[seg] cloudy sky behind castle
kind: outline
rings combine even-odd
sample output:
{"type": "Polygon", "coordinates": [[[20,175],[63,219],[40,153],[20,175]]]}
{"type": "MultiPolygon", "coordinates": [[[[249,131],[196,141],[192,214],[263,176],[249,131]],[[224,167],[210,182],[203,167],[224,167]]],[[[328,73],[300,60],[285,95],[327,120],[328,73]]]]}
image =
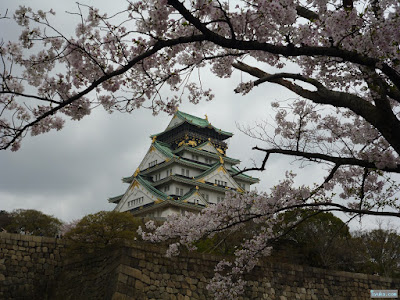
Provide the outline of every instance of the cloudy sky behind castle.
{"type": "MultiPolygon", "coordinates": [[[[80,122],[67,121],[63,130],[59,132],[52,132],[35,137],[26,136],[18,152],[0,151],[0,210],[10,211],[17,208],[36,209],[55,216],[65,221],[70,221],[101,210],[112,210],[115,205],[107,203],[107,198],[124,193],[128,185],[121,183],[121,178],[132,174],[140,163],[151,143],[150,135],[164,130],[172,117],[163,113],[154,117],[149,110],[141,109],[129,114],[114,113],[109,115],[101,108],[97,108],[80,122]]],[[[296,97],[295,95],[280,87],[270,84],[264,84],[245,96],[235,94],[233,90],[239,82],[250,80],[245,74],[235,71],[232,79],[219,79],[210,73],[204,72],[202,79],[204,85],[213,89],[216,98],[212,101],[193,105],[184,100],[179,110],[201,117],[207,114],[210,121],[214,126],[234,133],[229,142],[228,155],[242,160],[240,167],[252,167],[254,162],[261,163],[262,154],[250,150],[254,145],[265,146],[262,142],[250,138],[240,131],[237,125],[254,127],[256,123],[267,119],[272,120],[274,113],[270,108],[271,101],[281,101],[296,97]]],[[[66,14],[65,11],[77,11],[75,1],[57,1],[41,0],[29,1],[1,0],[0,9],[2,15],[8,7],[10,16],[18,5],[33,5],[37,8],[46,10],[52,8],[56,11],[58,27],[72,32],[77,21],[76,17],[66,14]]],[[[253,172],[248,175],[260,178],[261,182],[255,187],[260,191],[267,191],[289,169],[295,167],[289,159],[278,156],[271,156],[265,172],[261,173],[253,172]]],[[[298,184],[320,181],[324,171],[315,166],[309,166],[299,172],[298,184]]],[[[107,11],[109,15],[126,4],[123,0],[119,6],[114,1],[81,1],[90,5],[100,5],[101,11],[107,11]]],[[[7,21],[7,27],[3,27],[0,36],[3,40],[17,37],[17,29],[7,21]]]]}

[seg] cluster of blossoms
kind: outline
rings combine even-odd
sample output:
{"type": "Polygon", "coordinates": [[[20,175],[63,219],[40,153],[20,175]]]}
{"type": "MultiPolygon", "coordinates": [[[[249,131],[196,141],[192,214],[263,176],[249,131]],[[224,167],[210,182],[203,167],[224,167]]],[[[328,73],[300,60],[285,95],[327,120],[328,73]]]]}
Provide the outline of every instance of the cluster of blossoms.
{"type": "MultiPolygon", "coordinates": [[[[243,194],[235,193],[227,193],[224,201],[215,205],[208,206],[199,214],[187,213],[183,216],[171,215],[163,225],[156,227],[153,221],[149,221],[146,225],[146,229],[139,228],[139,232],[144,240],[152,242],[163,242],[171,239],[176,241],[168,246],[167,256],[175,256],[179,254],[182,246],[190,250],[196,250],[195,242],[205,237],[212,237],[216,234],[223,232],[230,233],[241,230],[246,223],[252,222],[259,225],[260,230],[257,234],[238,245],[235,253],[235,258],[232,262],[224,260],[217,264],[214,277],[207,287],[217,299],[235,299],[242,293],[246,282],[243,277],[244,274],[250,272],[256,265],[260,258],[269,255],[271,248],[271,242],[283,232],[272,229],[281,219],[277,214],[286,207],[294,207],[307,201],[310,195],[309,191],[306,187],[293,188],[293,174],[287,173],[287,177],[269,193],[258,193],[252,192],[243,194]]],[[[285,224],[291,227],[292,224],[285,224]]]]}

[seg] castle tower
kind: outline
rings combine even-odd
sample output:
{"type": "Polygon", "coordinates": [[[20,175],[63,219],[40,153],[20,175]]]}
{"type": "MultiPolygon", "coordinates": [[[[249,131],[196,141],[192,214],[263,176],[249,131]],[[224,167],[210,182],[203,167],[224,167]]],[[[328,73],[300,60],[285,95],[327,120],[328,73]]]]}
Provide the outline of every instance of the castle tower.
{"type": "Polygon", "coordinates": [[[204,119],[177,111],[167,127],[163,132],[151,136],[152,143],[144,158],[132,176],[123,178],[123,182],[130,184],[127,190],[124,194],[109,199],[109,202],[116,204],[115,211],[129,211],[136,216],[158,217],[163,218],[173,213],[182,214],[186,211],[197,212],[208,205],[218,203],[224,199],[225,192],[230,191],[244,192],[249,190],[251,184],[258,183],[258,179],[242,174],[234,176],[238,171],[234,166],[241,162],[237,159],[231,158],[226,155],[227,148],[226,140],[234,135],[215,127],[208,121],[207,115],[204,119]]]}

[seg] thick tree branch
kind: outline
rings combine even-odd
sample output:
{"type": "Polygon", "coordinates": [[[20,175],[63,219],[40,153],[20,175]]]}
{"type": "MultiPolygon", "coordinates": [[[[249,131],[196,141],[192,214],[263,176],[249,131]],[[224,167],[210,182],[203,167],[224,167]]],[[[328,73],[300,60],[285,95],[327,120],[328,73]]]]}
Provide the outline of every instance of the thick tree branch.
{"type": "Polygon", "coordinates": [[[61,104],[61,102],[59,101],[54,100],[49,98],[41,97],[36,95],[32,95],[28,94],[20,93],[12,91],[0,91],[0,94],[9,94],[19,96],[26,98],[31,98],[43,101],[48,102],[55,104],[61,104]]]}
{"type": "Polygon", "coordinates": [[[298,15],[311,21],[319,19],[319,18],[318,14],[302,6],[298,5],[296,8],[297,13],[298,15]]]}
{"type": "Polygon", "coordinates": [[[331,156],[325,154],[319,153],[312,153],[292,150],[280,149],[266,149],[260,148],[256,146],[252,149],[264,152],[268,155],[273,154],[280,154],[300,157],[311,160],[316,161],[320,160],[323,161],[331,162],[339,166],[349,165],[350,166],[357,166],[365,168],[374,169],[378,169],[386,172],[395,173],[400,173],[400,165],[398,165],[394,168],[384,167],[386,168],[377,168],[375,164],[371,162],[366,161],[355,158],[346,158],[331,156]]]}
{"type": "Polygon", "coordinates": [[[339,211],[347,213],[363,215],[384,216],[400,217],[400,212],[396,212],[376,211],[360,209],[356,209],[350,208],[340,204],[331,202],[317,202],[315,203],[307,203],[289,206],[288,206],[281,209],[279,210],[282,211],[292,209],[309,207],[308,208],[314,207],[312,208],[325,207],[333,207],[328,210],[330,211],[339,211]]]}
{"type": "Polygon", "coordinates": [[[208,41],[212,42],[224,48],[244,50],[264,51],[273,54],[281,55],[286,57],[307,56],[320,56],[336,58],[340,58],[346,61],[374,68],[379,68],[393,83],[400,90],[400,76],[395,69],[386,64],[382,64],[380,60],[375,58],[362,55],[354,51],[350,51],[334,47],[312,46],[305,46],[307,45],[297,46],[291,45],[283,46],[259,42],[254,40],[250,41],[246,41],[226,38],[210,30],[196,17],[178,0],[168,0],[168,4],[175,8],[181,15],[197,29],[204,34],[208,41]]]}
{"type": "Polygon", "coordinates": [[[377,107],[362,98],[352,94],[343,92],[329,90],[317,80],[298,74],[285,73],[269,74],[259,69],[240,62],[235,62],[232,66],[238,69],[258,78],[254,84],[260,84],[263,82],[269,82],[278,84],[287,88],[300,96],[310,100],[318,104],[326,104],[338,107],[348,108],[358,115],[362,117],[373,126],[378,129],[400,156],[400,136],[396,133],[400,132],[400,122],[387,104],[383,110],[381,103],[379,107],[377,107]],[[283,78],[296,79],[310,84],[317,88],[317,91],[311,91],[283,78]]]}

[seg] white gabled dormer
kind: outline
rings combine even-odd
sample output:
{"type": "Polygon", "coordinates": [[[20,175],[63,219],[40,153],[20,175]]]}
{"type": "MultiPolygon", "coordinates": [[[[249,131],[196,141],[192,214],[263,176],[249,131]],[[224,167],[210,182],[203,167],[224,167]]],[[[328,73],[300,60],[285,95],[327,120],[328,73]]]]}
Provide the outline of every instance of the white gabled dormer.
{"type": "Polygon", "coordinates": [[[144,170],[152,167],[163,162],[168,160],[168,157],[161,152],[162,151],[157,150],[153,143],[149,149],[144,158],[140,164],[139,167],[140,170],[144,170]]]}
{"type": "Polygon", "coordinates": [[[137,208],[141,206],[155,202],[154,196],[150,193],[142,186],[138,182],[135,178],[134,180],[116,207],[115,210],[122,212],[131,210],[137,208]]]}
{"type": "Polygon", "coordinates": [[[199,150],[205,151],[219,155],[223,155],[223,152],[217,150],[214,146],[210,141],[208,141],[202,144],[195,148],[199,150]]]}
{"type": "Polygon", "coordinates": [[[209,183],[214,184],[212,185],[222,187],[234,189],[238,191],[243,191],[241,187],[238,184],[232,177],[226,169],[223,164],[219,164],[219,165],[220,166],[216,165],[211,169],[203,173],[205,175],[200,175],[195,179],[200,180],[209,183]]]}
{"type": "Polygon", "coordinates": [[[208,201],[205,200],[202,195],[200,191],[198,186],[195,187],[195,188],[182,198],[182,202],[187,203],[204,206],[204,207],[208,205],[208,201]]]}
{"type": "Polygon", "coordinates": [[[184,122],[184,120],[183,120],[177,116],[177,115],[176,113],[170,122],[165,130],[168,130],[179,125],[180,124],[184,122]]]}

